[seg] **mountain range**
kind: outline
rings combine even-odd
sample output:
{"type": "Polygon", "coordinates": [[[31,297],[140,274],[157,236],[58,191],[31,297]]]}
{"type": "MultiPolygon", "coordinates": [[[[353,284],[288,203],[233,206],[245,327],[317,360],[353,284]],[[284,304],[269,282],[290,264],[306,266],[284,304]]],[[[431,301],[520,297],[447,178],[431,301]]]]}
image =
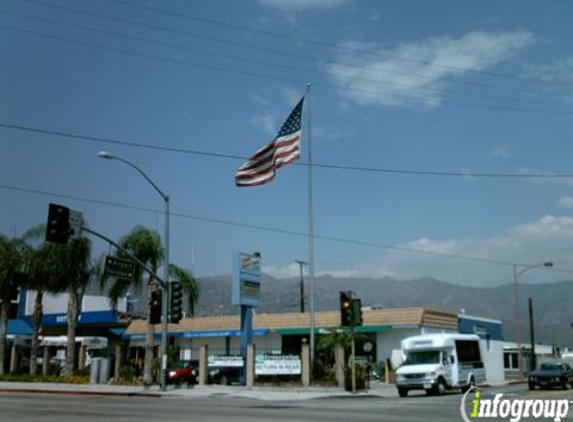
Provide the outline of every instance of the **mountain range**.
{"type": "MultiPolygon", "coordinates": [[[[513,283],[494,287],[480,287],[456,285],[426,277],[410,280],[397,280],[389,277],[379,278],[337,278],[326,275],[315,278],[315,311],[336,310],[339,306],[339,291],[352,290],[362,301],[362,305],[368,307],[403,307],[416,306],[443,310],[487,318],[498,319],[503,322],[503,332],[505,340],[514,341],[516,336],[515,291],[513,283]]],[[[532,297],[534,312],[536,342],[540,343],[572,346],[573,342],[573,281],[539,284],[519,284],[521,339],[524,343],[530,340],[529,326],[528,298],[532,297]]],[[[300,311],[300,280],[296,278],[279,279],[263,274],[261,289],[262,306],[256,311],[262,313],[296,312],[300,311]]],[[[197,316],[238,314],[239,307],[231,304],[231,293],[232,279],[230,275],[198,278],[200,289],[200,297],[197,316]]],[[[308,311],[308,278],[305,278],[306,305],[308,311]]]]}

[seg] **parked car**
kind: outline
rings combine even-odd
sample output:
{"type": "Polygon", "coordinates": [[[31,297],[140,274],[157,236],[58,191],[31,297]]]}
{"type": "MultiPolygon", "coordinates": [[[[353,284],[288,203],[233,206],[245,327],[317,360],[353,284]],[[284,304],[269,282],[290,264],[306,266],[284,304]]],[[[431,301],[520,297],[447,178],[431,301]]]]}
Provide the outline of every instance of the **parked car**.
{"type": "Polygon", "coordinates": [[[196,384],[197,380],[198,370],[198,361],[179,361],[169,372],[169,382],[173,384],[181,384],[185,383],[192,384],[196,384]]]}
{"type": "Polygon", "coordinates": [[[562,362],[553,362],[551,363],[542,363],[538,369],[530,373],[528,379],[529,389],[532,390],[538,386],[541,388],[551,388],[554,386],[558,386],[567,389],[573,387],[573,369],[569,364],[562,362]]]}
{"type": "Polygon", "coordinates": [[[209,384],[214,384],[229,385],[233,383],[237,383],[239,380],[241,367],[210,367],[209,370],[209,375],[208,380],[209,384]]]}

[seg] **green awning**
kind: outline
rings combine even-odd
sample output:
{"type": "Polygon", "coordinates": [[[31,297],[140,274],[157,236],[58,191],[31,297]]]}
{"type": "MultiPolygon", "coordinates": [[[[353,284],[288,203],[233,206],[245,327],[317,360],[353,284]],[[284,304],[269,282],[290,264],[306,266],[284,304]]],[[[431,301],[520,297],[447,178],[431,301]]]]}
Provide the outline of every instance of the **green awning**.
{"type": "MultiPolygon", "coordinates": [[[[355,328],[355,332],[360,333],[374,333],[390,331],[392,330],[392,325],[370,325],[368,326],[361,326],[355,328]]],[[[305,335],[310,333],[310,327],[298,327],[296,328],[281,328],[272,330],[276,333],[283,335],[305,335]]],[[[325,330],[326,331],[331,331],[341,328],[339,327],[315,327],[315,334],[326,334],[325,330]]]]}

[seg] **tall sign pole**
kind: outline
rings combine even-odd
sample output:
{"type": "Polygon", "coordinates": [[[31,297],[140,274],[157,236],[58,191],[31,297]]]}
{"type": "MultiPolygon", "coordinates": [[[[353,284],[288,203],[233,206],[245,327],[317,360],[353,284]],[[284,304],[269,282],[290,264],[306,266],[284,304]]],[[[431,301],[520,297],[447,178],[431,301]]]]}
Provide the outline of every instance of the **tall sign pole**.
{"type": "Polygon", "coordinates": [[[310,331],[310,358],[311,380],[313,374],[315,350],[315,314],[314,291],[314,276],[315,268],[314,245],[314,227],[313,192],[313,160],[312,151],[311,120],[311,85],[307,83],[307,88],[305,96],[307,105],[307,129],[308,151],[308,203],[309,235],[309,279],[310,331]]]}

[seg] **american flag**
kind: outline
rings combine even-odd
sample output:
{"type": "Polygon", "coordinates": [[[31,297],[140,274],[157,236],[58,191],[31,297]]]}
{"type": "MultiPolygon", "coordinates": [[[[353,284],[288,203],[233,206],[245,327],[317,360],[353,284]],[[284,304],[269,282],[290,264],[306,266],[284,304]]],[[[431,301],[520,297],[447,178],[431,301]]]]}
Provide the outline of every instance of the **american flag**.
{"type": "Polygon", "coordinates": [[[277,169],[285,166],[297,160],[300,156],[301,132],[301,122],[304,96],[293,110],[283,125],[276,138],[249,158],[237,171],[235,177],[236,185],[241,187],[262,185],[271,182],[274,178],[277,169]]]}

